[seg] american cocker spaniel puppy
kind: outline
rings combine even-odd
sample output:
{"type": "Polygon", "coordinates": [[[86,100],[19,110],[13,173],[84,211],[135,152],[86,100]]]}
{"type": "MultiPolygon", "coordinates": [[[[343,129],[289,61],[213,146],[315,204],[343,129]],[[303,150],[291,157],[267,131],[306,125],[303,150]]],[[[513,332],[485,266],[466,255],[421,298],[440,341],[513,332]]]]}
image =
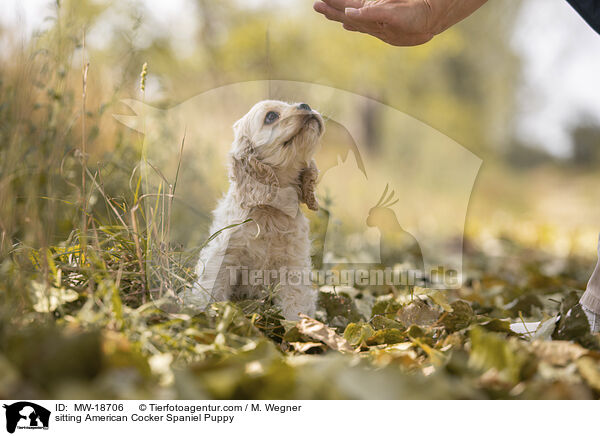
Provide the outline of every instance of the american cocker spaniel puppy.
{"type": "Polygon", "coordinates": [[[318,171],[313,158],[324,130],[323,117],[304,103],[289,104],[281,101],[266,100],[258,103],[242,118],[234,124],[234,140],[229,157],[229,190],[213,212],[214,217],[210,230],[211,236],[220,231],[202,250],[198,266],[198,280],[193,289],[184,296],[184,303],[203,308],[212,302],[244,297],[257,298],[267,289],[275,290],[274,302],[281,308],[283,317],[297,320],[299,313],[314,315],[317,292],[310,280],[311,265],[310,254],[309,223],[299,208],[299,203],[304,202],[310,210],[319,210],[314,191],[318,171]]]}

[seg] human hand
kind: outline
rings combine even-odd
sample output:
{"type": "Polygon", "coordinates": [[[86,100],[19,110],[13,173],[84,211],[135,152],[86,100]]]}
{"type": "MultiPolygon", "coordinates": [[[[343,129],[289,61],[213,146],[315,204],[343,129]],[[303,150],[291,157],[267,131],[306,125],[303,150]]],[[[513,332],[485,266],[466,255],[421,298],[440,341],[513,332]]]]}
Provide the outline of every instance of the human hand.
{"type": "Polygon", "coordinates": [[[314,9],[331,20],[341,22],[345,30],[356,31],[369,34],[395,46],[410,46],[419,45],[427,42],[435,36],[468,16],[488,0],[323,0],[315,2],[314,9]]]}

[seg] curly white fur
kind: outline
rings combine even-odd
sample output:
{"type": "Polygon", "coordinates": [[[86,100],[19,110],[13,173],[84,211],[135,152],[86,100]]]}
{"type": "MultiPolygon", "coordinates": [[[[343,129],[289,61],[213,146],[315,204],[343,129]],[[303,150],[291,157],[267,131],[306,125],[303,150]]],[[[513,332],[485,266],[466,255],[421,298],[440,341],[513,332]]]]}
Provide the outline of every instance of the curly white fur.
{"type": "Polygon", "coordinates": [[[256,298],[270,284],[268,279],[262,280],[263,284],[256,285],[255,281],[244,281],[242,274],[253,279],[270,277],[276,291],[275,301],[287,319],[298,319],[300,313],[312,316],[315,310],[317,291],[307,280],[311,269],[308,219],[299,211],[299,200],[307,204],[310,209],[317,210],[318,206],[314,194],[314,186],[318,173],[313,157],[323,131],[323,119],[318,113],[303,105],[270,100],[258,103],[234,125],[235,137],[230,155],[230,188],[213,213],[214,219],[209,233],[213,234],[230,226],[236,226],[222,231],[202,250],[198,267],[199,279],[193,290],[184,297],[186,304],[202,308],[215,301],[227,300],[237,296],[256,298]]]}

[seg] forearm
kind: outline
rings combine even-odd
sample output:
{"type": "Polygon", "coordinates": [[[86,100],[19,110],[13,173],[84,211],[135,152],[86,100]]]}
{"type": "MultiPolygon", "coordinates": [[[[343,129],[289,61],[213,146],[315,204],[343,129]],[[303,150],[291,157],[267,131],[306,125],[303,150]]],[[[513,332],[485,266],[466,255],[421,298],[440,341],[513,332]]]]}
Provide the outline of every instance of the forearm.
{"type": "Polygon", "coordinates": [[[455,24],[461,21],[470,15],[482,6],[488,0],[422,0],[427,3],[431,11],[432,23],[431,22],[432,33],[439,34],[455,24]]]}

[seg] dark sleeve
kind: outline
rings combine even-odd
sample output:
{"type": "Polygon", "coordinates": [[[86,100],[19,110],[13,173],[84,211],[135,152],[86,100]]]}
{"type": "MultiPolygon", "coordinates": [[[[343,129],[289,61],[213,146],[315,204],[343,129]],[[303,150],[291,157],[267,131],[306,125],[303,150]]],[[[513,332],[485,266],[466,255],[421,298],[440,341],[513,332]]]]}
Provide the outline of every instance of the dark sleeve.
{"type": "Polygon", "coordinates": [[[600,0],[567,0],[571,5],[582,17],[596,32],[600,33],[600,0]]]}

